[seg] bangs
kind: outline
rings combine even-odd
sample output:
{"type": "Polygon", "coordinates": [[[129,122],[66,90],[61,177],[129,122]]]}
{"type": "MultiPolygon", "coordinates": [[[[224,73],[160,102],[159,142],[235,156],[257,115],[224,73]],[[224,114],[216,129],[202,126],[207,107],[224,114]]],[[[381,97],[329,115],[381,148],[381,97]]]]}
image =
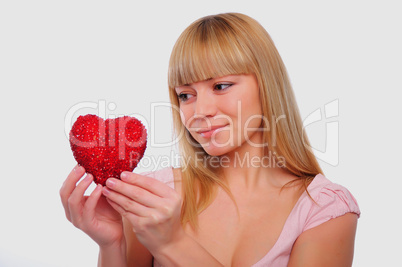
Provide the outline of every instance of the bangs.
{"type": "Polygon", "coordinates": [[[247,43],[240,40],[249,40],[251,37],[239,38],[239,36],[244,36],[244,33],[234,29],[227,20],[220,19],[219,17],[207,17],[190,25],[181,35],[177,41],[173,49],[169,64],[168,81],[169,87],[173,88],[184,85],[206,80],[212,78],[230,75],[254,73],[253,67],[255,64],[255,60],[247,43]]]}

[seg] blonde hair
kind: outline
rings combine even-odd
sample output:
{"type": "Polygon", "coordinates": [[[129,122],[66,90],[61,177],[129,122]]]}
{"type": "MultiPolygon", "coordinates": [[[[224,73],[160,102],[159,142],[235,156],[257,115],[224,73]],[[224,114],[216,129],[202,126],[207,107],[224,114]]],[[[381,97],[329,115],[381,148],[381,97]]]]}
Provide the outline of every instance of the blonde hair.
{"type": "MultiPolygon", "coordinates": [[[[241,74],[254,74],[257,79],[260,91],[260,99],[264,118],[275,119],[275,131],[263,131],[263,142],[268,144],[264,149],[264,155],[268,155],[270,150],[275,156],[284,158],[284,168],[288,171],[304,181],[305,188],[318,173],[323,173],[311,149],[305,132],[288,75],[284,64],[272,40],[266,30],[255,20],[243,14],[237,13],[225,13],[203,17],[192,23],[179,37],[173,49],[169,64],[168,81],[170,98],[172,106],[174,128],[178,137],[184,132],[186,138],[179,138],[179,147],[183,159],[187,159],[186,166],[182,171],[182,187],[183,195],[182,224],[189,222],[191,226],[196,227],[198,214],[210,204],[214,197],[214,186],[219,185],[230,194],[229,189],[219,176],[219,169],[208,164],[199,164],[198,158],[209,156],[200,146],[191,145],[197,143],[192,137],[182,123],[178,109],[179,101],[175,91],[175,87],[226,75],[241,74]]],[[[264,119],[261,126],[265,129],[271,129],[268,121],[264,119]]]]}

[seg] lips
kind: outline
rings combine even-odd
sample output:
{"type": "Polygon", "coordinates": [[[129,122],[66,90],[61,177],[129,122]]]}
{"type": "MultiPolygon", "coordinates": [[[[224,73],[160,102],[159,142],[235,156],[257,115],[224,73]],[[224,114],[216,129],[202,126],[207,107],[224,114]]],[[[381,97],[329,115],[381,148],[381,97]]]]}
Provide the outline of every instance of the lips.
{"type": "Polygon", "coordinates": [[[195,131],[203,137],[208,138],[212,136],[214,132],[216,132],[223,128],[227,126],[227,124],[225,125],[214,126],[207,128],[201,128],[195,131]]]}

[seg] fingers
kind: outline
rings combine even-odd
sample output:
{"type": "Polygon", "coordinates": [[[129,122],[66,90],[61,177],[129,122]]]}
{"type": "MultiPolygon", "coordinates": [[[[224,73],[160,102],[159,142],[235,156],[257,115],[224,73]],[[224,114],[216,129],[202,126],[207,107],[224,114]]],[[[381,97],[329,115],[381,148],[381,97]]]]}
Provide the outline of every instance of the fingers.
{"type": "Polygon", "coordinates": [[[140,228],[146,225],[157,225],[171,220],[180,217],[181,203],[181,199],[178,193],[173,189],[164,183],[152,178],[145,176],[127,172],[123,172],[122,179],[110,178],[106,181],[106,185],[102,191],[111,206],[124,217],[130,220],[132,224],[140,228]]]}
{"type": "MultiPolygon", "coordinates": [[[[126,210],[121,206],[109,198],[106,198],[107,202],[118,212],[123,216],[127,216],[127,215],[131,214],[135,215],[133,213],[126,210]]],[[[135,216],[137,216],[136,214],[135,216]]]]}
{"type": "Polygon", "coordinates": [[[95,213],[96,207],[100,198],[102,194],[102,187],[99,183],[87,199],[84,205],[83,212],[84,215],[85,213],[85,217],[83,217],[91,220],[95,217],[95,213]]]}
{"type": "MultiPolygon", "coordinates": [[[[114,178],[109,178],[106,182],[107,189],[103,193],[107,193],[111,191],[116,192],[122,197],[124,196],[136,202],[148,207],[155,207],[155,202],[157,202],[161,197],[150,192],[140,187],[130,184],[126,183],[114,178]]],[[[119,196],[113,194],[114,198],[119,196]]],[[[109,198],[112,195],[108,195],[109,198]]],[[[117,198],[119,199],[124,200],[121,198],[117,198]]],[[[114,201],[120,203],[120,202],[114,201]]]]}
{"type": "Polygon", "coordinates": [[[68,200],[71,194],[75,188],[76,184],[79,180],[84,174],[86,170],[82,167],[78,165],[76,165],[72,171],[70,173],[67,178],[64,182],[59,192],[63,206],[65,210],[67,219],[70,220],[70,216],[68,206],[68,200]]]}
{"type": "Polygon", "coordinates": [[[145,189],[150,192],[161,197],[171,197],[173,193],[175,195],[176,191],[164,183],[150,177],[130,172],[123,172],[121,175],[121,180],[125,182],[142,188],[145,189]]]}
{"type": "Polygon", "coordinates": [[[125,182],[115,178],[109,178],[106,182],[106,187],[104,187],[102,191],[105,196],[112,207],[124,217],[130,217],[135,216],[130,220],[136,220],[145,219],[145,221],[157,222],[167,220],[178,214],[180,215],[181,203],[181,198],[175,191],[165,184],[148,177],[139,175],[139,177],[134,177],[129,181],[133,183],[129,183],[125,182]],[[163,193],[169,197],[161,197],[152,193],[162,189],[167,191],[169,190],[173,190],[173,192],[163,193]],[[157,181],[149,183],[143,181],[137,182],[140,179],[144,179],[157,181]],[[144,187],[149,188],[149,191],[142,187],[135,185],[138,184],[145,185],[144,187]],[[158,188],[156,189],[152,188],[151,186],[158,188]]]}
{"type": "MultiPolygon", "coordinates": [[[[141,203],[137,202],[130,198],[106,187],[104,187],[102,191],[103,193],[107,198],[107,199],[114,209],[118,211],[122,216],[126,216],[128,214],[126,213],[131,213],[141,217],[146,216],[149,214],[149,210],[150,210],[149,206],[147,206],[141,203]]],[[[124,183],[123,186],[124,188],[124,183]]],[[[147,201],[142,201],[145,202],[147,201]]]]}
{"type": "MultiPolygon", "coordinates": [[[[131,222],[132,225],[136,225],[138,222],[139,218],[144,217],[134,213],[124,210],[121,206],[111,200],[112,199],[106,198],[107,202],[124,218],[131,222]]],[[[144,214],[146,214],[145,212],[144,214]]]]}
{"type": "Polygon", "coordinates": [[[76,187],[68,199],[68,210],[69,208],[71,222],[77,227],[79,228],[79,224],[82,220],[83,209],[85,197],[84,194],[88,187],[89,187],[93,180],[93,176],[89,173],[76,187]]]}

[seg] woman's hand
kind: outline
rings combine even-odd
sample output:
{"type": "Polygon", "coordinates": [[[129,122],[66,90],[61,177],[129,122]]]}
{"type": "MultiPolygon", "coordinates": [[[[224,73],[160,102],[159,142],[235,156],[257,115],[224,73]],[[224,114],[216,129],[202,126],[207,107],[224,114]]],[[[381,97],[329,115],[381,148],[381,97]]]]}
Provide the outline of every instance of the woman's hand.
{"type": "Polygon", "coordinates": [[[122,218],[118,212],[113,208],[109,204],[102,195],[102,186],[99,184],[89,196],[84,196],[85,191],[93,181],[93,177],[90,173],[81,181],[77,185],[77,183],[84,174],[86,170],[82,167],[77,165],[68,176],[60,190],[60,195],[67,219],[75,226],[83,231],[93,239],[101,248],[105,248],[113,246],[120,246],[125,244],[123,232],[122,218]]]}
{"type": "Polygon", "coordinates": [[[106,185],[103,189],[103,193],[107,198],[108,202],[124,217],[131,223],[138,240],[152,253],[158,253],[165,247],[180,239],[185,234],[180,222],[181,204],[181,199],[179,195],[176,191],[165,184],[159,181],[146,176],[128,172],[123,172],[121,176],[121,180],[112,178],[107,179],[106,185]]]}

